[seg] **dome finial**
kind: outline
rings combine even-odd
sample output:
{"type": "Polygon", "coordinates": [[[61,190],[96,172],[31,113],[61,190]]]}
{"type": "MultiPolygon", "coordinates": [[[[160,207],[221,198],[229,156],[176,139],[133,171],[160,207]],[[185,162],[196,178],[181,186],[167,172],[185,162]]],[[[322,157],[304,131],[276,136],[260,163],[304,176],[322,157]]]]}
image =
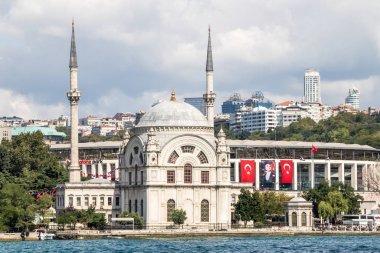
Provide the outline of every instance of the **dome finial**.
{"type": "Polygon", "coordinates": [[[172,89],[170,101],[176,101],[176,96],[175,91],[176,90],[172,89]]]}

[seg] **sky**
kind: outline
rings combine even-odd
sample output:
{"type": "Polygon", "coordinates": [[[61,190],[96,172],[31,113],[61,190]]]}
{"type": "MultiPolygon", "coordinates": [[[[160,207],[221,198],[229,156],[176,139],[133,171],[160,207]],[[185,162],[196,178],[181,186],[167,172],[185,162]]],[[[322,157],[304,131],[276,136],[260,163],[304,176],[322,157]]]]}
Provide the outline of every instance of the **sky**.
{"type": "Polygon", "coordinates": [[[301,101],[303,94],[303,78],[305,69],[312,68],[320,71],[322,103],[329,105],[343,104],[350,88],[357,87],[361,94],[361,108],[380,107],[380,1],[366,0],[314,0],[223,0],[178,0],[174,1],[142,0],[0,0],[0,116],[17,116],[27,119],[49,119],[69,114],[69,104],[66,94],[69,89],[69,62],[71,23],[74,17],[78,59],[78,86],[82,96],[79,105],[79,116],[112,116],[118,112],[135,112],[148,109],[156,100],[169,100],[172,88],[176,91],[178,101],[186,97],[201,97],[205,90],[208,26],[211,26],[214,68],[214,88],[217,96],[215,111],[220,112],[221,103],[237,91],[247,99],[254,91],[262,91],[266,97],[277,103],[288,100],[301,101]]]}

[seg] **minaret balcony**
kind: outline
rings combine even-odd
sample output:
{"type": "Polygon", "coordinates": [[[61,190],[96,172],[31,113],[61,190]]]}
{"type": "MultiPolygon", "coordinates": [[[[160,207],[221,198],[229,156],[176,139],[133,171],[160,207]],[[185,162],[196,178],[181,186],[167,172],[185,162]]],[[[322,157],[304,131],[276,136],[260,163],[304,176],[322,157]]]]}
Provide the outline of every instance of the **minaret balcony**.
{"type": "Polygon", "coordinates": [[[67,92],[67,96],[69,101],[72,102],[78,102],[80,98],[80,92],[78,91],[69,91],[71,92],[67,92]]]}

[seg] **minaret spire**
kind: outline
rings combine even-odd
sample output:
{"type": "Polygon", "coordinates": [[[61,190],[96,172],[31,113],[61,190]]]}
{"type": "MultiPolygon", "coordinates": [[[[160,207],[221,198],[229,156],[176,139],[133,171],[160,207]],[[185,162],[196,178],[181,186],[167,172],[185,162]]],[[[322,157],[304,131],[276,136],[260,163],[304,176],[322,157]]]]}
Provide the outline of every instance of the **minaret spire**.
{"type": "Polygon", "coordinates": [[[208,42],[207,55],[206,68],[206,72],[211,71],[213,71],[213,65],[212,54],[211,37],[211,31],[210,26],[209,24],[208,33],[208,42]]]}
{"type": "Polygon", "coordinates": [[[75,39],[74,24],[74,18],[72,21],[72,28],[71,43],[70,58],[70,62],[69,67],[72,68],[78,68],[77,60],[76,47],[75,39]]]}
{"type": "Polygon", "coordinates": [[[215,96],[216,96],[213,89],[213,61],[212,56],[211,35],[211,30],[209,25],[208,32],[208,45],[207,50],[206,71],[206,92],[203,96],[203,98],[207,108],[207,118],[209,125],[213,127],[214,125],[214,108],[215,96]]]}
{"type": "Polygon", "coordinates": [[[69,173],[69,183],[78,183],[81,181],[81,177],[79,163],[78,137],[78,104],[80,97],[80,93],[77,86],[77,74],[78,68],[76,50],[74,28],[74,21],[73,19],[72,26],[71,46],[70,53],[70,62],[69,66],[70,70],[70,91],[66,93],[69,101],[70,101],[71,131],[71,161],[69,173]]]}

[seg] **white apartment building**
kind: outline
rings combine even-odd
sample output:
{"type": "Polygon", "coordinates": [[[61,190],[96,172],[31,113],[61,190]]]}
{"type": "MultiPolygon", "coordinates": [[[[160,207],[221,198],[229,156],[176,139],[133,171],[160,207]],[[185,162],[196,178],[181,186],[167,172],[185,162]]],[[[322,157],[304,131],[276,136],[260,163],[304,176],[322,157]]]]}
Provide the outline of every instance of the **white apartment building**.
{"type": "Polygon", "coordinates": [[[321,103],[321,99],[320,80],[320,75],[318,71],[310,69],[305,70],[304,79],[304,102],[309,103],[321,103]]]}
{"type": "Polygon", "coordinates": [[[297,121],[302,118],[310,117],[310,113],[307,110],[307,109],[298,105],[291,105],[280,109],[282,110],[281,111],[281,113],[279,113],[279,125],[283,127],[287,127],[288,126],[292,123],[297,121]]]}
{"type": "Polygon", "coordinates": [[[116,126],[114,125],[100,125],[102,126],[97,126],[92,128],[92,132],[93,134],[97,134],[103,136],[107,136],[107,134],[111,133],[113,131],[117,130],[116,126]]]}
{"type": "Polygon", "coordinates": [[[354,109],[359,110],[360,108],[360,93],[358,89],[354,87],[351,89],[349,89],[349,93],[345,100],[345,103],[351,105],[354,109]]]}
{"type": "Polygon", "coordinates": [[[278,126],[278,116],[281,111],[273,109],[269,109],[264,107],[259,107],[253,108],[243,106],[240,111],[231,116],[232,121],[230,121],[231,127],[235,131],[247,131],[251,132],[258,131],[268,132],[268,130],[273,129],[278,126]]]}

